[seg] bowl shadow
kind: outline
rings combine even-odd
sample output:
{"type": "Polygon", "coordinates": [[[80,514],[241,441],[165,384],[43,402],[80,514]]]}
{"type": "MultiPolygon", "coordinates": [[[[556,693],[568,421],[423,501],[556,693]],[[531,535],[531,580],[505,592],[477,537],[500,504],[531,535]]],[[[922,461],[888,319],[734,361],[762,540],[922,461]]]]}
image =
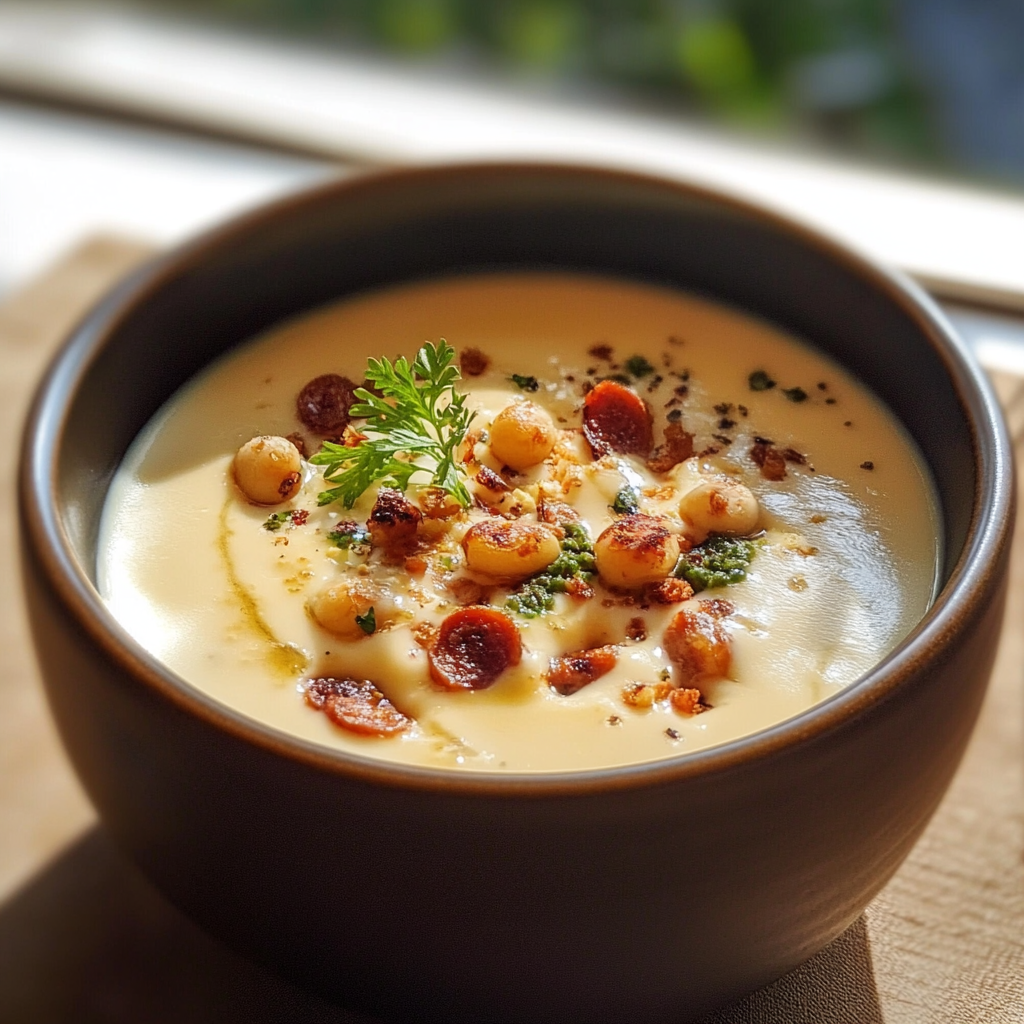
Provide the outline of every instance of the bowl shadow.
{"type": "MultiPolygon", "coordinates": [[[[0,1020],[55,1024],[125,1024],[129,1022],[215,1024],[228,1022],[286,1020],[293,1024],[373,1024],[371,1019],[332,1005],[278,978],[215,941],[166,901],[120,853],[99,827],[93,827],[0,906],[0,1020]]],[[[766,988],[703,1019],[699,1024],[884,1024],[874,977],[867,924],[863,914],[846,932],[802,966],[766,988]]]]}

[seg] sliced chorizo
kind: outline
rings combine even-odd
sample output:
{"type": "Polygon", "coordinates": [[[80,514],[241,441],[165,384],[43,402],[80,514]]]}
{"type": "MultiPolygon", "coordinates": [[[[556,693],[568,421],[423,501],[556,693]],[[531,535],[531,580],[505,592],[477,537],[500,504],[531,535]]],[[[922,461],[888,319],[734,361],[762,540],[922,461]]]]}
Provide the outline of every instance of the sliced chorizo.
{"type": "Polygon", "coordinates": [[[500,611],[484,606],[470,606],[453,611],[442,622],[436,639],[428,654],[431,678],[440,686],[453,690],[485,689],[493,684],[507,668],[519,665],[523,649],[519,632],[511,617],[500,611]]]}
{"type": "Polygon", "coordinates": [[[645,401],[630,388],[613,380],[602,380],[585,397],[583,415],[583,432],[596,459],[610,452],[647,457],[653,446],[652,414],[645,401]]]}
{"type": "Polygon", "coordinates": [[[356,400],[354,393],[356,386],[349,378],[334,374],[325,374],[310,380],[299,392],[296,402],[297,416],[306,428],[316,435],[329,437],[339,435],[349,423],[351,407],[356,400]]]}
{"type": "Polygon", "coordinates": [[[408,729],[413,724],[413,720],[398,710],[371,681],[347,678],[319,677],[310,681],[305,692],[305,701],[310,707],[323,712],[335,725],[360,735],[384,737],[395,735],[408,729]]]}

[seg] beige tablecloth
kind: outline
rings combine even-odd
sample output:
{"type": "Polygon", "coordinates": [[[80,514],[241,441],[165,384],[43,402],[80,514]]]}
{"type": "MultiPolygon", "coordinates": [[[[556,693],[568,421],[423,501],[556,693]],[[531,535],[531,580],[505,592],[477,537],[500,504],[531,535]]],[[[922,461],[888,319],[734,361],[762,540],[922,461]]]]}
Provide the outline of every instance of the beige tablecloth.
{"type": "MultiPolygon", "coordinates": [[[[15,568],[14,479],[19,429],[32,389],[49,355],[70,326],[111,283],[149,254],[145,245],[102,237],[85,243],[40,279],[0,306],[0,423],[9,442],[0,447],[0,473],[7,499],[0,509],[0,651],[0,1015],[0,1022],[225,1022],[229,1021],[350,1022],[356,1018],[272,977],[211,940],[174,910],[111,848],[71,772],[49,720],[27,639],[15,568]]],[[[706,1024],[886,1024],[938,1022],[973,1024],[1024,1022],[1024,787],[1022,781],[1024,730],[1024,552],[1022,515],[1015,550],[1010,602],[992,686],[969,752],[947,798],[907,863],[854,927],[802,968],[742,1003],[714,1015],[706,1024]]],[[[1019,451],[1024,430],[1024,381],[1008,377],[996,380],[1019,451]]]]}

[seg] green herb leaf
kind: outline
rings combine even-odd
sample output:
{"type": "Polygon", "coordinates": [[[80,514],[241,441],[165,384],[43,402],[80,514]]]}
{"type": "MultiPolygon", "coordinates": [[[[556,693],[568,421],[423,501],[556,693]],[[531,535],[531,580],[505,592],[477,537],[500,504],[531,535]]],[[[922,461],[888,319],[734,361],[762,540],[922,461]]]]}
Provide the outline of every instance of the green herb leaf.
{"type": "Polygon", "coordinates": [[[566,592],[574,580],[585,584],[596,574],[596,562],[591,542],[584,527],[577,523],[564,524],[565,533],[558,558],[541,573],[520,585],[507,599],[504,607],[527,618],[534,618],[553,608],[556,594],[566,592]]]}
{"type": "Polygon", "coordinates": [[[263,528],[271,532],[278,532],[284,524],[290,523],[296,526],[301,526],[305,524],[309,515],[308,511],[300,509],[291,509],[293,510],[275,512],[271,514],[263,524],[263,528]]]}
{"type": "Polygon", "coordinates": [[[367,420],[361,431],[367,436],[356,448],[325,441],[320,451],[309,460],[312,464],[325,466],[324,481],[337,485],[318,494],[319,506],[340,500],[347,509],[372,485],[378,482],[406,491],[414,475],[428,475],[427,483],[447,491],[465,508],[471,501],[456,454],[460,444],[464,441],[474,414],[466,407],[466,396],[455,392],[454,383],[461,378],[458,368],[452,364],[456,351],[442,340],[437,348],[429,342],[420,349],[411,365],[405,357],[368,360],[366,377],[381,395],[359,388],[354,391],[358,402],[351,407],[350,415],[367,420]]]}
{"type": "Polygon", "coordinates": [[[267,520],[263,523],[263,528],[271,532],[275,532],[279,531],[286,521],[287,522],[288,513],[284,512],[277,512],[270,515],[267,520]]]}
{"type": "Polygon", "coordinates": [[[621,488],[618,492],[612,505],[612,509],[616,514],[623,515],[634,514],[639,511],[639,496],[635,488],[627,485],[621,488]]]}
{"type": "Polygon", "coordinates": [[[758,542],[721,535],[713,535],[708,540],[683,555],[675,568],[675,575],[684,579],[697,591],[739,583],[746,578],[748,568],[757,550],[758,542]]]}
{"type": "Polygon", "coordinates": [[[509,379],[518,386],[522,391],[535,392],[539,389],[539,383],[536,377],[531,375],[530,376],[513,373],[509,379]]]}
{"type": "Polygon", "coordinates": [[[748,382],[749,386],[752,391],[765,391],[776,387],[776,382],[763,370],[758,370],[751,373],[748,378],[748,382]]]}
{"type": "Polygon", "coordinates": [[[376,629],[375,610],[372,605],[364,615],[356,615],[355,622],[366,635],[372,635],[376,629]]]}
{"type": "Polygon", "coordinates": [[[327,534],[327,540],[342,550],[357,550],[370,547],[370,535],[368,530],[353,521],[342,521],[327,534]]]}
{"type": "Polygon", "coordinates": [[[800,403],[806,401],[808,397],[807,393],[800,387],[796,386],[788,389],[782,389],[782,393],[791,401],[795,403],[800,403]]]}
{"type": "Polygon", "coordinates": [[[654,372],[655,367],[642,355],[635,355],[626,360],[624,365],[629,374],[637,378],[642,378],[654,372]]]}

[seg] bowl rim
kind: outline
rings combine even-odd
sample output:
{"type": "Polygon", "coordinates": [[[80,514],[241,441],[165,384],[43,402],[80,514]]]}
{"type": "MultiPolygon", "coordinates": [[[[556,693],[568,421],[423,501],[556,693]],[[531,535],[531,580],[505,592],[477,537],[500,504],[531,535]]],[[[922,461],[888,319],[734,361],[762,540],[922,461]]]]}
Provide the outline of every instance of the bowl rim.
{"type": "Polygon", "coordinates": [[[727,192],[680,180],[580,163],[468,161],[363,173],[304,188],[235,216],[148,261],[109,291],[69,332],[37,387],[24,427],[19,475],[19,507],[23,539],[68,613],[116,666],[180,710],[265,752],[326,772],[385,787],[480,797],[564,797],[656,786],[733,771],[755,761],[766,761],[846,727],[892,696],[953,641],[988,600],[1011,536],[1015,503],[1014,466],[1005,424],[991,385],[933,300],[902,272],[888,268],[801,221],[727,192]],[[257,720],[213,698],[160,663],[116,621],[77,558],[62,523],[58,505],[58,463],[70,404],[93,360],[126,318],[176,276],[202,261],[208,253],[301,210],[327,202],[355,202],[371,192],[468,177],[499,178],[503,176],[565,178],[581,176],[709,204],[786,235],[846,270],[901,308],[938,355],[968,420],[977,481],[964,547],[947,580],[924,617],[892,652],[841,691],[779,723],[721,744],[654,761],[562,771],[505,772],[410,765],[321,745],[257,720]]]}

